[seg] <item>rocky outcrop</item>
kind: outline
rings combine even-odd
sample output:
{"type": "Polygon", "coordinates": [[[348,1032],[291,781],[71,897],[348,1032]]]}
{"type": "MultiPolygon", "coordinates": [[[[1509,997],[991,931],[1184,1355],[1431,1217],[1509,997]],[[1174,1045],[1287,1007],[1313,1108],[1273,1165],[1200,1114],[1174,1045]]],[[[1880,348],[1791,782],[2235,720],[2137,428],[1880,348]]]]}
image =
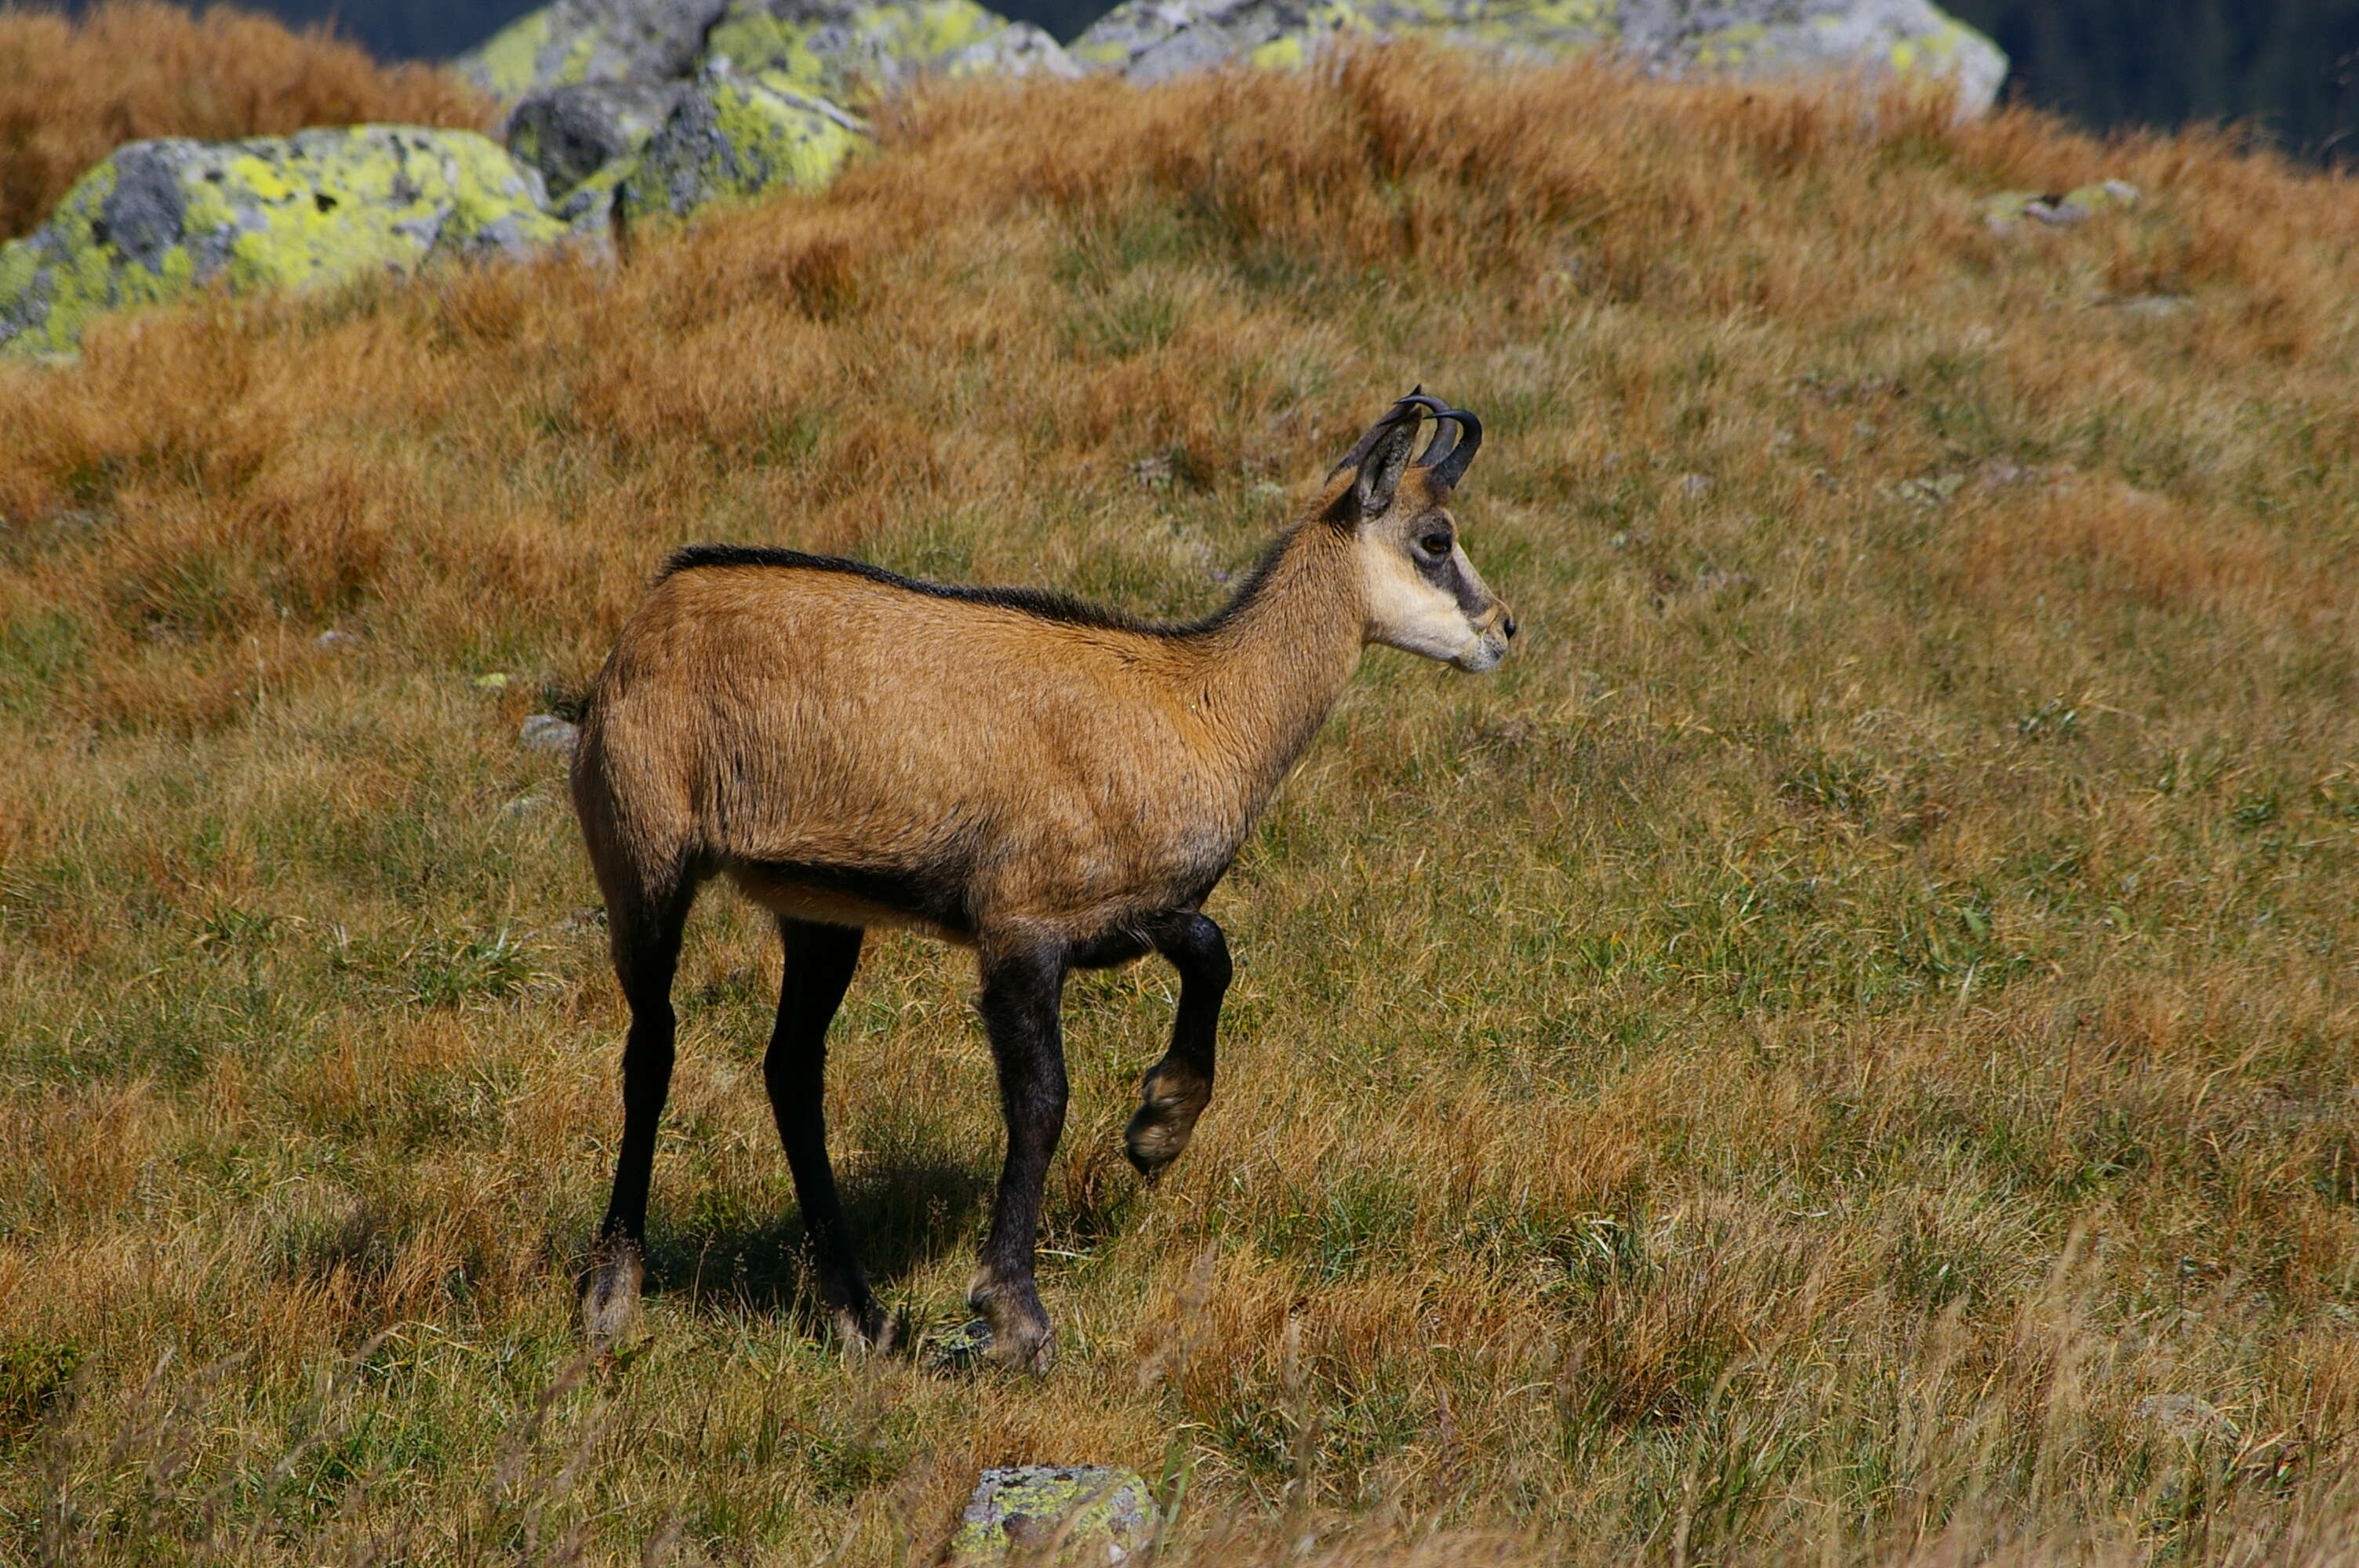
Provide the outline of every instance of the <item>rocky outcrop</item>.
{"type": "Polygon", "coordinates": [[[328,284],[386,272],[408,273],[443,260],[534,254],[566,239],[566,226],[547,210],[542,178],[483,136],[465,132],[372,124],[223,144],[171,139],[128,144],[82,177],[37,232],[0,248],[0,351],[18,355],[70,351],[91,316],[119,308],[180,297],[218,280],[237,290],[328,284]]]}
{"type": "Polygon", "coordinates": [[[724,0],[558,0],[524,16],[451,63],[455,72],[496,98],[512,102],[551,88],[582,83],[681,79],[693,73],[701,57],[705,37],[722,13],[724,0]]]}
{"type": "Polygon", "coordinates": [[[1154,83],[1239,60],[1261,67],[1288,68],[1301,65],[1341,35],[1371,33],[1368,18],[1349,0],[1125,0],[1076,38],[1069,52],[1087,69],[1115,71],[1138,83],[1154,83]]]}
{"type": "Polygon", "coordinates": [[[1028,23],[1013,22],[969,0],[732,0],[706,39],[706,58],[724,59],[741,72],[773,72],[798,88],[840,102],[865,101],[927,73],[956,75],[989,71],[1072,76],[1081,70],[1048,34],[1028,23]]]}
{"type": "Polygon", "coordinates": [[[1850,75],[1947,83],[1955,91],[1962,114],[1977,114],[1989,108],[2006,73],[2006,58],[1988,40],[1924,0],[1125,0],[1075,40],[1069,52],[1086,66],[1147,83],[1240,59],[1258,65],[1294,66],[1343,33],[1424,37],[1516,59],[1545,60],[1603,49],[1615,50],[1659,74],[1766,80],[1850,75]]]}
{"type": "Polygon", "coordinates": [[[1627,23],[1622,47],[1670,75],[1712,74],[1755,81],[1859,73],[1865,77],[1949,83],[1955,92],[1961,114],[1979,115],[1992,105],[2007,71],[2007,58],[1988,39],[1925,0],[1675,0],[1645,7],[1626,0],[1627,23]]]}
{"type": "Polygon", "coordinates": [[[1082,70],[1045,31],[1003,17],[971,0],[559,0],[521,18],[456,64],[462,74],[512,103],[504,132],[511,152],[540,171],[568,227],[603,235],[617,210],[634,219],[684,216],[707,201],[823,186],[866,137],[865,126],[838,105],[871,100],[923,75],[1018,74],[1076,77],[1082,70]]]}
{"type": "Polygon", "coordinates": [[[510,114],[506,130],[509,153],[539,170],[553,199],[560,199],[611,164],[636,156],[666,123],[691,90],[689,83],[665,81],[582,83],[548,89],[525,98],[510,114]]]}
{"type": "Polygon", "coordinates": [[[560,87],[603,82],[657,82],[688,79],[711,60],[726,59],[743,75],[775,71],[800,90],[841,102],[863,100],[927,72],[1075,75],[1080,70],[1050,36],[1029,23],[1013,22],[971,0],[559,0],[519,18],[482,46],[452,62],[461,76],[512,103],[560,87]]]}
{"type": "Polygon", "coordinates": [[[867,144],[867,126],[827,100],[802,92],[780,72],[744,76],[716,61],[699,78],[617,183],[617,200],[631,219],[681,218],[714,201],[748,199],[782,189],[817,189],[829,183],[849,157],[867,144]]]}

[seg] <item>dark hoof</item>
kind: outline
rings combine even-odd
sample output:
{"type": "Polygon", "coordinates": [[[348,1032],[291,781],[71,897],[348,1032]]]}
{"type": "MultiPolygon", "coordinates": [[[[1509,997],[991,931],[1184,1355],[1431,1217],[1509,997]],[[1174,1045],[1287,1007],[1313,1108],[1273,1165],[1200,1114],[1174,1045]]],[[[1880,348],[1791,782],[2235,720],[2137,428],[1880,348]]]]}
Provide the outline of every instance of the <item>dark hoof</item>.
{"type": "Polygon", "coordinates": [[[585,1336],[592,1350],[608,1350],[624,1344],[640,1330],[640,1298],[645,1267],[640,1250],[634,1243],[621,1242],[601,1246],[582,1304],[585,1336]]]}
{"type": "Polygon", "coordinates": [[[1125,1133],[1125,1152],[1127,1159],[1150,1184],[1157,1181],[1166,1168],[1182,1153],[1192,1140],[1192,1130],[1202,1108],[1201,1100],[1176,1096],[1146,1100],[1131,1119],[1125,1133]]]}
{"type": "Polygon", "coordinates": [[[1043,1323],[1036,1326],[1028,1326],[1023,1334],[1002,1335],[995,1330],[992,1330],[992,1343],[984,1353],[988,1359],[1008,1370],[1036,1377],[1044,1377],[1053,1365],[1056,1346],[1053,1330],[1043,1323]]]}
{"type": "Polygon", "coordinates": [[[892,1350],[896,1336],[895,1323],[872,1302],[859,1307],[836,1307],[830,1311],[830,1321],[841,1343],[853,1355],[882,1354],[892,1350]]]}
{"type": "Polygon", "coordinates": [[[1015,1371],[1044,1376],[1054,1360],[1055,1336],[1047,1314],[1030,1285],[1000,1290],[980,1282],[970,1291],[969,1304],[980,1316],[961,1332],[962,1343],[973,1346],[973,1356],[1015,1371]]]}

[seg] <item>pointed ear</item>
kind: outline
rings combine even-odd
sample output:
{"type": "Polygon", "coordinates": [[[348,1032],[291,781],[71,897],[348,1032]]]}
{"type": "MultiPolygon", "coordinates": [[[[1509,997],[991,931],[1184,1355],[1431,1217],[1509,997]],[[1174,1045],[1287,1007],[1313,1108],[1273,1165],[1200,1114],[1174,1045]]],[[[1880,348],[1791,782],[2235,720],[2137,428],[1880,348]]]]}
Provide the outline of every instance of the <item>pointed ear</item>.
{"type": "Polygon", "coordinates": [[[1350,526],[1386,511],[1391,504],[1401,476],[1408,467],[1423,410],[1406,398],[1362,438],[1330,475],[1331,501],[1323,514],[1328,521],[1350,526]],[[1338,484],[1349,473],[1349,483],[1338,484]]]}

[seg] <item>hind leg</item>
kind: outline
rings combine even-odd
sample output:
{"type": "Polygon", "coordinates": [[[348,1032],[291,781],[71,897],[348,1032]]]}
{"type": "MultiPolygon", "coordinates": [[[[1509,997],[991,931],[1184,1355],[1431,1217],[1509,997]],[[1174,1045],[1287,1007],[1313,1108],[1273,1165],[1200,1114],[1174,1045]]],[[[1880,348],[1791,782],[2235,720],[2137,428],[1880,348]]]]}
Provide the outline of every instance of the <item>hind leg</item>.
{"type": "Polygon", "coordinates": [[[1132,1163],[1151,1182],[1189,1146],[1196,1121],[1211,1099],[1214,1077],[1217,1019],[1233,971],[1224,938],[1217,924],[1199,913],[1180,912],[1150,930],[1158,949],[1180,971],[1181,986],[1171,1044],[1165,1056],[1147,1072],[1142,1083],[1141,1104],[1125,1131],[1125,1152],[1132,1163]]]}
{"type": "Polygon", "coordinates": [[[609,1207],[600,1228],[592,1277],[583,1303],[584,1325],[592,1344],[610,1344],[629,1331],[636,1321],[643,1276],[646,1218],[657,1130],[665,1105],[674,1062],[675,1017],[669,998],[685,921],[696,888],[683,874],[650,897],[609,898],[613,958],[632,1017],[623,1060],[624,1129],[609,1207]]]}
{"type": "Polygon", "coordinates": [[[884,1336],[885,1318],[874,1301],[849,1236],[826,1148],[823,1096],[827,1031],[859,961],[864,933],[858,929],[780,917],[784,965],[776,1028],[763,1065],[767,1091],[797,1190],[821,1297],[843,1336],[857,1346],[878,1346],[884,1336]]]}
{"type": "Polygon", "coordinates": [[[1035,1281],[1034,1252],[1046,1175],[1066,1118],[1068,1087],[1059,1021],[1067,956],[1061,949],[1043,945],[985,957],[983,989],[979,1002],[997,1071],[1008,1144],[991,1224],[969,1300],[992,1332],[991,1357],[1017,1369],[1045,1372],[1054,1354],[1054,1336],[1035,1281]]]}

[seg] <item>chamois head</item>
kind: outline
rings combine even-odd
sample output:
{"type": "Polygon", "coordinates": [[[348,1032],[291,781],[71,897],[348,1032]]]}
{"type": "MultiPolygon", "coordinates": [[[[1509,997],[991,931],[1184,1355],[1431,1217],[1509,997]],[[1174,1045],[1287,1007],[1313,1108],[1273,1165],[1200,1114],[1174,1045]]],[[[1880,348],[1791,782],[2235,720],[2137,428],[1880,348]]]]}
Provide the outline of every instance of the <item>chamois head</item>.
{"type": "Polygon", "coordinates": [[[1317,514],[1324,523],[1350,530],[1360,559],[1366,639],[1450,663],[1465,671],[1484,672],[1499,663],[1516,625],[1506,604],[1487,588],[1461,546],[1457,524],[1448,507],[1452,492],[1479,448],[1483,429],[1474,416],[1422,395],[1420,389],[1403,398],[1353,447],[1332,470],[1317,514]],[[1421,421],[1430,411],[1436,429],[1420,456],[1410,461],[1421,421]]]}

